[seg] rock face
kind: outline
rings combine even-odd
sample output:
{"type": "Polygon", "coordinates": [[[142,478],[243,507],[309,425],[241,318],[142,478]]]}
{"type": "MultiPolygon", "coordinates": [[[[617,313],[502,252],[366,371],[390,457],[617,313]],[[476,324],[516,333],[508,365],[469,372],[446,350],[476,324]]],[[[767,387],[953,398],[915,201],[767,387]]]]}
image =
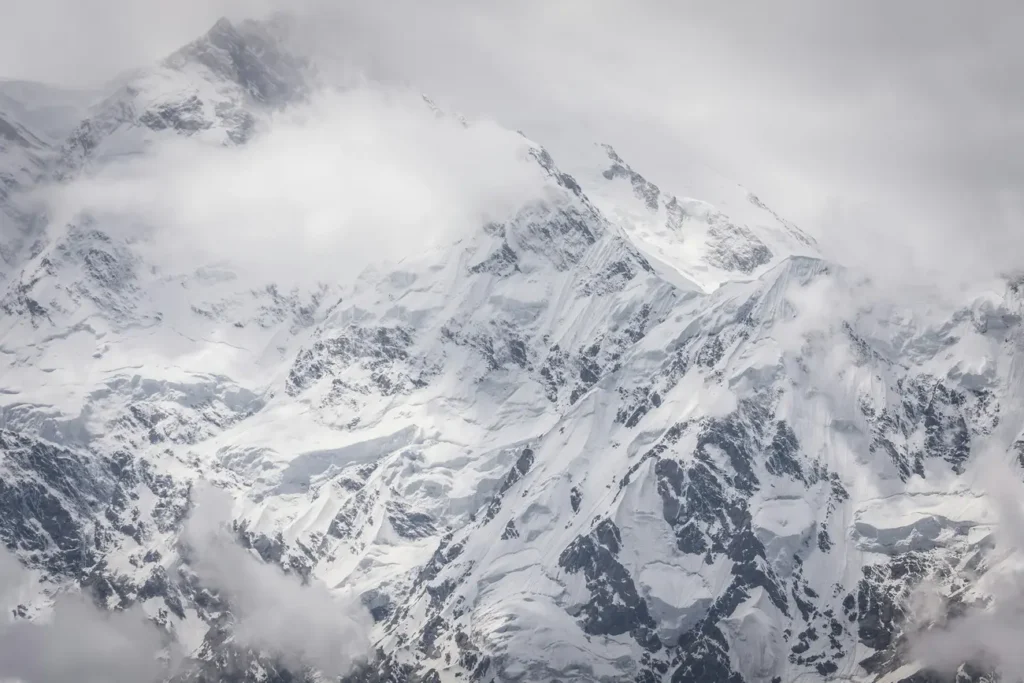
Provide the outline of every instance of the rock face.
{"type": "MultiPolygon", "coordinates": [[[[54,586],[79,586],[111,610],[138,604],[195,659],[185,679],[288,681],[311,675],[233,643],[224,600],[197,584],[178,541],[195,479],[211,479],[234,494],[237,538],[258,557],[302,576],[357,591],[376,624],[366,663],[348,681],[726,681],[740,683],[810,680],[930,680],[904,657],[909,593],[924,578],[958,592],[986,569],[985,512],[968,503],[977,448],[1003,431],[1018,437],[1024,382],[1013,356],[1021,349],[1022,294],[1015,285],[931,323],[880,306],[858,307],[863,285],[816,253],[813,241],[742,189],[723,185],[703,199],[668,193],[603,145],[560,160],[525,139],[516,154],[546,184],[545,196],[435,252],[311,290],[280,291],[271,272],[262,287],[242,286],[230,271],[167,272],[99,221],[41,228],[20,215],[18,233],[39,238],[6,251],[0,312],[0,539],[54,586]]],[[[289,56],[266,26],[219,22],[210,33],[100,101],[58,147],[0,118],[3,162],[30,149],[42,170],[17,177],[28,184],[47,173],[66,179],[140,136],[207,135],[214,144],[245,144],[272,109],[305,96],[311,66],[289,56]]],[[[962,680],[982,680],[983,673],[964,668],[962,680]]]]}

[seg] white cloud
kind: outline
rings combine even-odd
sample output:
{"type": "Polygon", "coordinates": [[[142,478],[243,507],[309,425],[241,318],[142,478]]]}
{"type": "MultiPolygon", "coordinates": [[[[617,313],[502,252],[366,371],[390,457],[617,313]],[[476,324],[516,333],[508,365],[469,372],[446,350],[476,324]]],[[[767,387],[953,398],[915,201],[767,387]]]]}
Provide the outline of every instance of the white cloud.
{"type": "Polygon", "coordinates": [[[232,518],[232,502],[230,495],[204,482],[198,482],[193,488],[194,508],[186,524],[182,539],[190,546],[190,563],[203,585],[218,591],[227,599],[234,618],[233,635],[236,642],[276,656],[292,668],[312,667],[331,677],[336,677],[349,671],[353,664],[370,655],[370,632],[372,621],[368,612],[355,596],[331,590],[315,579],[305,586],[298,577],[286,574],[276,566],[265,564],[236,543],[227,526],[232,518]]]}
{"type": "MultiPolygon", "coordinates": [[[[673,184],[679,166],[703,162],[722,169],[822,239],[829,254],[873,276],[883,293],[918,302],[936,284],[952,291],[1017,266],[1024,251],[1021,196],[1022,98],[1019,12],[1008,1],[980,8],[962,3],[824,3],[807,1],[732,4],[563,0],[558,2],[474,3],[459,0],[356,2],[305,1],[312,18],[302,36],[313,53],[344,69],[414,86],[473,114],[486,114],[554,147],[562,137],[611,142],[633,166],[675,194],[687,189],[673,184]]],[[[450,120],[438,120],[407,91],[361,88],[322,96],[310,107],[283,115],[270,132],[241,149],[208,148],[189,140],[169,141],[143,156],[102,170],[48,196],[61,215],[92,211],[133,236],[146,236],[149,257],[172,268],[221,259],[282,280],[323,279],[383,257],[401,258],[517,207],[540,192],[538,169],[521,161],[523,141],[489,123],[463,129],[450,120]]],[[[45,0],[13,4],[0,27],[0,60],[12,75],[82,82],[156,59],[201,32],[221,13],[261,13],[276,3],[253,0],[163,3],[129,0],[45,0]]],[[[300,629],[265,631],[253,616],[280,609],[297,621],[286,602],[253,594],[252,582],[285,580],[194,526],[202,548],[216,548],[205,566],[206,577],[240,601],[239,636],[331,668],[343,668],[335,643],[351,632],[324,624],[332,642],[305,644],[290,639],[300,629]],[[242,584],[230,585],[238,566],[242,584]]],[[[988,650],[1003,667],[1019,667],[1021,584],[1010,562],[992,574],[995,610],[974,612],[920,641],[920,655],[940,665],[988,650]]],[[[833,292],[811,290],[801,306],[819,320],[833,306],[833,292]]],[[[1005,507],[1004,534],[1020,511],[1005,507]]],[[[1024,548],[1024,541],[1006,537],[1003,548],[1024,548]]],[[[838,351],[825,371],[846,362],[838,351]]]]}
{"type": "Polygon", "coordinates": [[[27,577],[24,568],[13,554],[5,549],[0,549],[0,608],[7,607],[17,598],[22,583],[27,577]]]}
{"type": "MultiPolygon", "coordinates": [[[[159,656],[166,653],[160,630],[137,608],[116,612],[108,612],[97,607],[80,594],[63,593],[58,595],[48,614],[34,620],[19,619],[0,623],[0,679],[17,679],[25,683],[143,683],[162,680],[167,672],[167,665],[159,656]]],[[[10,551],[0,550],[0,596],[4,608],[12,607],[7,601],[21,593],[31,578],[10,551]]]]}
{"type": "Polygon", "coordinates": [[[610,142],[631,165],[667,190],[684,195],[688,169],[708,165],[755,191],[774,208],[823,240],[830,253],[898,286],[916,282],[972,283],[1017,265],[1024,246],[1021,184],[1024,169],[1014,151],[1024,146],[1024,130],[1016,124],[1024,107],[1019,34],[1023,17],[1004,2],[979,11],[954,2],[860,3],[839,5],[808,0],[729,4],[618,0],[494,3],[447,0],[427,5],[409,0],[378,2],[319,2],[313,30],[303,37],[318,56],[361,66],[373,77],[410,82],[470,112],[485,112],[550,146],[557,160],[560,139],[610,142]],[[859,209],[832,213],[835,202],[859,209]]]}
{"type": "Polygon", "coordinates": [[[268,129],[243,147],[223,147],[183,138],[164,140],[138,156],[110,164],[67,185],[54,185],[43,191],[56,223],[84,214],[98,217],[106,231],[144,240],[139,245],[151,262],[175,268],[190,268],[221,260],[258,273],[267,281],[333,280],[373,263],[417,254],[432,246],[450,242],[490,220],[501,220],[544,192],[543,171],[525,155],[529,144],[520,135],[483,120],[464,127],[454,118],[436,116],[419,96],[409,91],[364,85],[342,91],[324,91],[311,102],[276,116],[268,129]]]}
{"type": "MultiPolygon", "coordinates": [[[[233,502],[228,494],[201,481],[193,487],[193,508],[181,536],[189,549],[189,563],[204,587],[217,591],[227,600],[233,615],[232,634],[237,643],[273,655],[295,671],[309,666],[333,678],[348,672],[355,663],[369,657],[372,619],[358,597],[343,590],[330,590],[315,579],[304,585],[301,579],[263,562],[239,545],[230,530],[233,502]]],[[[78,593],[60,592],[47,612],[33,619],[6,619],[0,623],[0,680],[15,679],[25,683],[143,683],[163,680],[178,670],[183,661],[178,651],[137,606],[123,611],[104,611],[78,593]]],[[[0,549],[0,609],[11,609],[21,596],[37,594],[31,575],[9,551],[0,549]]]]}
{"type": "Polygon", "coordinates": [[[1006,0],[978,9],[957,2],[835,3],[789,0],[778,4],[600,0],[524,0],[514,3],[323,0],[186,0],[171,7],[148,0],[44,0],[40,3],[16,3],[0,28],[0,59],[12,76],[49,77],[76,83],[151,62],[202,32],[218,15],[260,15],[279,7],[307,16],[299,42],[321,60],[391,82],[407,83],[473,115],[486,114],[553,148],[565,139],[609,142],[636,168],[678,195],[686,189],[673,183],[680,166],[708,164],[752,189],[782,214],[824,239],[831,252],[857,261],[861,267],[903,283],[976,280],[1017,265],[1022,248],[1021,145],[1021,14],[1006,0]],[[830,215],[833,200],[864,207],[855,217],[830,215]]]}
{"type": "Polygon", "coordinates": [[[170,5],[154,0],[40,0],[33,3],[4,3],[4,21],[0,26],[0,64],[4,65],[0,77],[47,81],[70,85],[95,85],[112,77],[119,71],[146,65],[169,53],[205,31],[222,15],[243,16],[262,14],[279,4],[273,0],[183,0],[170,5]]]}
{"type": "Polygon", "coordinates": [[[930,581],[918,587],[911,603],[917,609],[912,622],[922,627],[938,623],[936,627],[918,632],[911,640],[910,655],[929,668],[945,673],[952,673],[965,661],[993,668],[1016,681],[1024,669],[1024,650],[1020,647],[1024,636],[1024,510],[1024,488],[1018,471],[992,459],[982,472],[981,488],[996,514],[995,548],[985,560],[989,568],[978,580],[968,597],[968,605],[963,613],[947,620],[949,606],[941,594],[939,583],[930,581]]]}

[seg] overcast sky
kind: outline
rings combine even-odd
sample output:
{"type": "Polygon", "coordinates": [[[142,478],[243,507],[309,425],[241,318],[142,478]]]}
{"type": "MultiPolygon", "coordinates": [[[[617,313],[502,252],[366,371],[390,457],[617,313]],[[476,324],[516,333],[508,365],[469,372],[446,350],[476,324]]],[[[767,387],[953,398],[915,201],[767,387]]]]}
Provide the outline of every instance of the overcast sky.
{"type": "MultiPolygon", "coordinates": [[[[468,113],[490,115],[549,145],[566,136],[609,141],[636,167],[672,190],[672,172],[687,164],[708,164],[753,190],[809,230],[836,239],[854,234],[894,240],[941,270],[966,262],[1011,267],[1020,248],[1021,182],[1024,178],[1024,51],[1024,6],[1008,0],[968,3],[945,0],[880,1],[672,2],[657,0],[522,0],[518,2],[382,0],[360,3],[337,0],[303,0],[317,11],[315,44],[376,77],[406,81],[468,113]]],[[[274,0],[39,0],[31,3],[6,0],[0,30],[0,76],[70,83],[94,82],[157,58],[199,34],[223,13],[235,17],[268,12],[274,0]]]]}

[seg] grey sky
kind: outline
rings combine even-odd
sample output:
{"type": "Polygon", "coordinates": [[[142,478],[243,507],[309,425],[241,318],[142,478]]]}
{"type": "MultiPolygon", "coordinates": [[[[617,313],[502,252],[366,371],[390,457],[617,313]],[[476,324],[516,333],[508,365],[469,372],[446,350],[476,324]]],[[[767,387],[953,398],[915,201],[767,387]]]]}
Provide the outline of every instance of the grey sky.
{"type": "MultiPolygon", "coordinates": [[[[758,193],[781,212],[865,261],[876,262],[880,244],[893,243],[889,267],[898,268],[912,257],[939,272],[1011,267],[1020,251],[1021,183],[1024,178],[1024,48],[1020,47],[1024,8],[1007,0],[978,3],[932,0],[846,2],[802,0],[739,3],[595,0],[497,2],[386,0],[359,3],[340,0],[303,0],[317,15],[317,37],[307,42],[377,77],[405,80],[469,114],[491,116],[551,146],[566,136],[609,141],[637,168],[673,191],[672,174],[683,164],[708,164],[758,193]]],[[[193,0],[168,4],[147,0],[42,0],[33,4],[9,0],[0,34],[0,61],[10,72],[0,75],[64,81],[93,80],[154,59],[199,33],[221,13],[236,16],[266,12],[273,0],[193,0]]]]}

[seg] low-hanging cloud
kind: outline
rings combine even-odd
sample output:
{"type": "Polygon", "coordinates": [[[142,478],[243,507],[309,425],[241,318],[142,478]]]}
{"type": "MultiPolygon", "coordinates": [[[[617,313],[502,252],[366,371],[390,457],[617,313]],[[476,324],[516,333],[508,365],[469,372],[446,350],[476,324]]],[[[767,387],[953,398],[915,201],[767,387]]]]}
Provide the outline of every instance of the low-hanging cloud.
{"type": "Polygon", "coordinates": [[[1010,681],[1019,681],[1024,675],[1024,601],[1024,508],[1024,485],[1017,470],[993,460],[982,472],[981,488],[996,515],[995,548],[985,560],[990,569],[980,576],[973,590],[982,600],[969,600],[966,610],[947,621],[949,606],[937,582],[928,582],[918,587],[912,599],[912,622],[925,629],[913,635],[911,642],[911,656],[930,669],[951,674],[964,662],[995,669],[1010,681]]]}
{"type": "MultiPolygon", "coordinates": [[[[63,593],[56,597],[48,615],[35,620],[17,619],[0,623],[0,679],[15,679],[25,683],[154,683],[165,678],[172,663],[173,648],[163,642],[162,634],[138,607],[112,613],[97,607],[79,594],[63,593]]],[[[0,548],[0,596],[4,608],[12,608],[9,602],[25,589],[31,578],[10,551],[0,548]]]]}
{"type": "Polygon", "coordinates": [[[400,259],[449,242],[491,220],[504,220],[527,202],[543,196],[543,170],[527,158],[529,143],[521,135],[484,120],[464,125],[457,117],[439,115],[413,91],[366,84],[345,89],[321,91],[309,102],[273,116],[264,130],[242,147],[231,147],[170,135],[136,156],[109,163],[69,183],[50,186],[41,191],[54,222],[63,223],[90,216],[107,232],[134,240],[148,261],[170,268],[185,269],[222,261],[276,283],[336,280],[371,263],[400,259]]]}
{"type": "Polygon", "coordinates": [[[636,169],[673,194],[686,195],[686,177],[708,166],[753,190],[774,208],[818,237],[829,255],[859,268],[894,289],[920,281],[960,289],[1017,267],[1024,247],[1021,150],[1024,131],[1018,124],[1022,108],[1021,15],[1008,0],[970,8],[951,0],[839,4],[800,0],[772,3],[624,2],[620,0],[496,3],[445,0],[427,5],[410,0],[371,3],[305,0],[317,19],[305,39],[317,55],[364,66],[373,77],[411,82],[470,111],[484,111],[548,144],[557,158],[560,139],[610,142],[636,169]]]}
{"type": "MultiPolygon", "coordinates": [[[[342,675],[369,655],[372,618],[356,596],[330,589],[314,579],[305,585],[299,578],[261,561],[239,545],[230,530],[232,500],[229,494],[200,481],[193,488],[194,507],[182,532],[190,565],[203,586],[217,591],[229,603],[233,619],[232,633],[235,643],[271,655],[295,671],[310,667],[332,678],[342,675]]],[[[105,611],[78,593],[60,592],[46,614],[33,619],[17,618],[0,622],[0,680],[11,679],[27,683],[155,683],[182,672],[186,662],[178,648],[137,606],[117,611],[105,611]]],[[[0,548],[0,609],[12,609],[23,596],[36,596],[31,575],[9,551],[0,548]]]]}
{"type": "Polygon", "coordinates": [[[686,195],[685,173],[706,165],[751,188],[774,208],[820,238],[829,253],[899,288],[908,283],[933,282],[960,287],[1018,267],[1024,244],[1022,182],[1022,56],[1019,38],[1024,17],[1009,0],[969,6],[952,0],[840,3],[795,0],[766,4],[603,0],[524,0],[514,3],[329,0],[185,0],[170,7],[152,0],[46,0],[18,5],[0,28],[0,60],[16,75],[79,83],[152,62],[201,33],[221,13],[237,19],[283,9],[300,14],[299,42],[315,57],[382,81],[409,84],[473,115],[485,114],[551,147],[557,159],[562,139],[609,142],[638,170],[673,194],[686,195]]]}
{"type": "Polygon", "coordinates": [[[274,655],[291,668],[312,667],[331,677],[342,675],[369,654],[372,620],[366,608],[353,596],[331,591],[315,580],[305,585],[296,576],[286,574],[277,567],[263,563],[236,543],[228,528],[231,519],[232,501],[230,495],[204,482],[198,482],[193,488],[194,508],[186,524],[182,538],[189,547],[190,565],[204,586],[217,590],[226,598],[234,618],[233,637],[237,643],[274,655]]]}
{"type": "Polygon", "coordinates": [[[13,554],[5,549],[0,549],[0,607],[9,606],[18,594],[22,584],[26,578],[25,569],[13,554]]]}

